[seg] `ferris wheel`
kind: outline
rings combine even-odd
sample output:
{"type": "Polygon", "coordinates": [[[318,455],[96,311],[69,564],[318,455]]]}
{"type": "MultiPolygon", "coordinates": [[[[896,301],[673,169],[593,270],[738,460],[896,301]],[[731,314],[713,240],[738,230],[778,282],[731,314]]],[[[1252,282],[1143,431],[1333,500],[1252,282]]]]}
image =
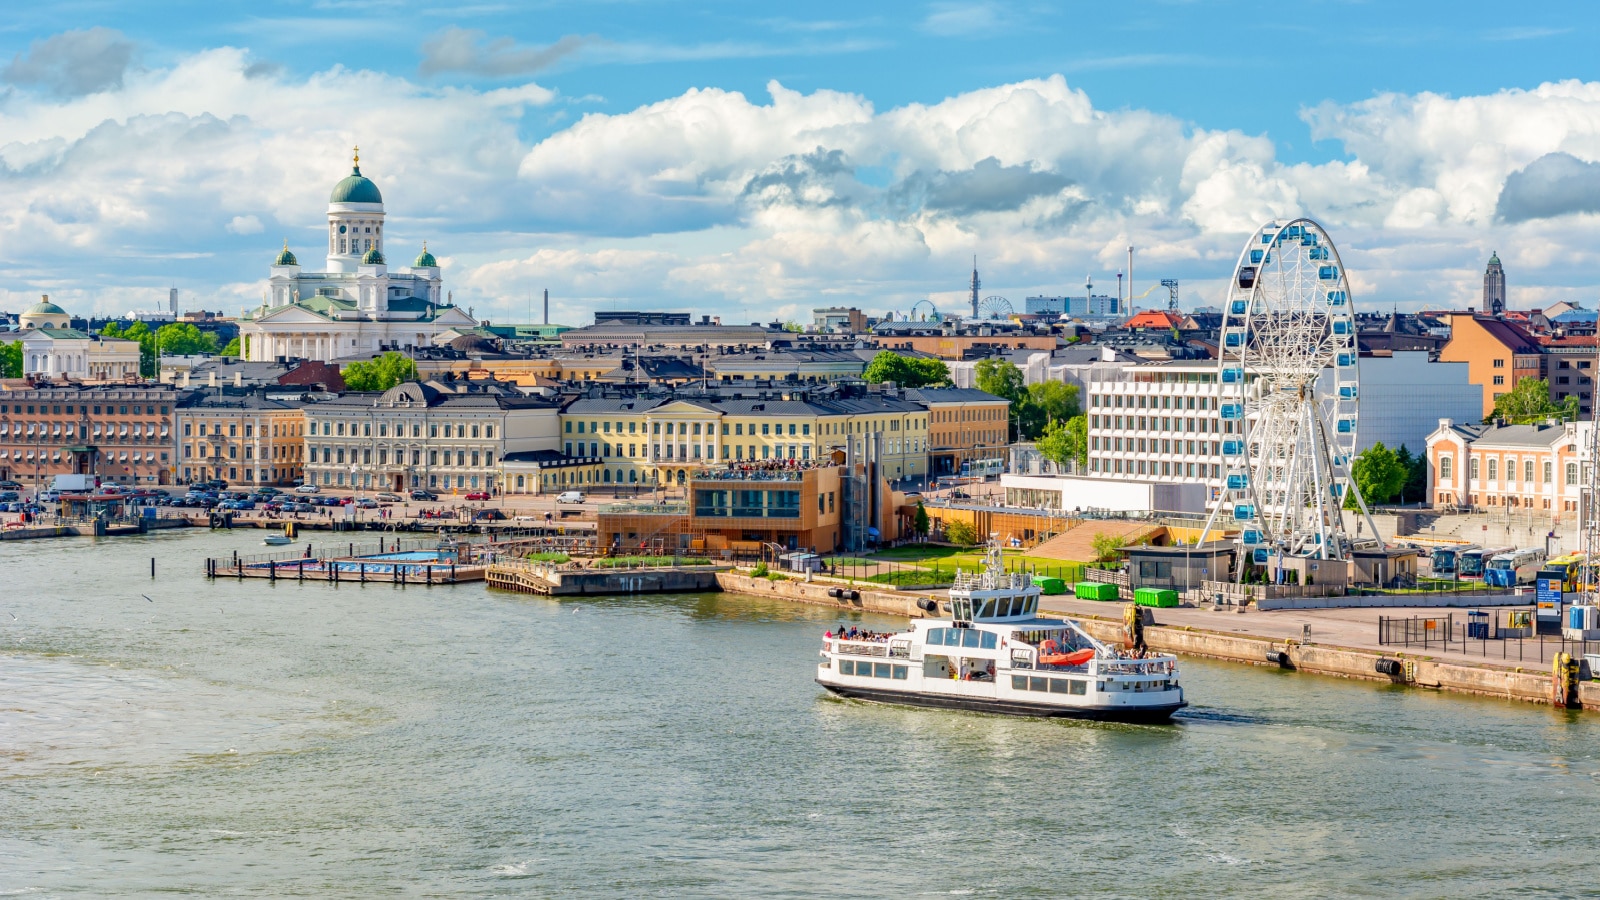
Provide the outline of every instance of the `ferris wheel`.
{"type": "Polygon", "coordinates": [[[915,322],[919,321],[936,323],[942,320],[941,314],[929,299],[920,299],[912,306],[909,316],[909,320],[915,322]]]}
{"type": "Polygon", "coordinates": [[[1240,255],[1230,287],[1219,349],[1218,400],[1226,475],[1207,522],[1206,532],[1225,514],[1240,531],[1240,576],[1247,562],[1267,563],[1273,555],[1346,560],[1359,541],[1346,530],[1341,510],[1353,494],[1370,542],[1377,532],[1350,474],[1356,442],[1359,383],[1356,327],[1347,275],[1335,247],[1320,223],[1302,217],[1286,224],[1268,223],[1251,236],[1240,255]]]}
{"type": "Polygon", "coordinates": [[[1014,315],[1014,310],[1008,299],[999,295],[991,295],[983,299],[978,307],[979,319],[1007,319],[1014,315]]]}

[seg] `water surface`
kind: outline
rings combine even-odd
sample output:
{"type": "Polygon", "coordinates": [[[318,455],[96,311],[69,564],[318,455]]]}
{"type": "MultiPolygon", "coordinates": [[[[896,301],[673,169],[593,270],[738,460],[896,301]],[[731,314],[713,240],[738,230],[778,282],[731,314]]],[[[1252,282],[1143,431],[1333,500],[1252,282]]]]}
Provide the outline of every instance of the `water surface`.
{"type": "MultiPolygon", "coordinates": [[[[838,620],[831,610],[724,594],[553,601],[460,587],[204,581],[204,556],[260,552],[259,531],[8,543],[0,554],[0,894],[49,897],[192,893],[204,896],[937,896],[1365,896],[1572,895],[1600,885],[1595,822],[1600,716],[1200,661],[1183,663],[1191,710],[1172,727],[1102,725],[904,709],[830,699],[810,680],[822,629],[838,620]]],[[[887,629],[894,620],[870,616],[854,620],[887,629]]]]}

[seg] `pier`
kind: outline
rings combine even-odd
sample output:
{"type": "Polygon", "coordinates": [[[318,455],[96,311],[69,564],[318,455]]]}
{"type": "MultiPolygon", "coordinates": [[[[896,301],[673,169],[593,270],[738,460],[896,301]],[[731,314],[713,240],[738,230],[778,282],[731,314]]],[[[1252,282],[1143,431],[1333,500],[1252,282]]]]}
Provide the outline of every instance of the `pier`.
{"type": "Polygon", "coordinates": [[[367,584],[372,583],[439,585],[482,581],[494,553],[483,544],[392,539],[358,545],[354,543],[312,546],[278,552],[205,559],[205,573],[208,578],[255,579],[367,584]]]}

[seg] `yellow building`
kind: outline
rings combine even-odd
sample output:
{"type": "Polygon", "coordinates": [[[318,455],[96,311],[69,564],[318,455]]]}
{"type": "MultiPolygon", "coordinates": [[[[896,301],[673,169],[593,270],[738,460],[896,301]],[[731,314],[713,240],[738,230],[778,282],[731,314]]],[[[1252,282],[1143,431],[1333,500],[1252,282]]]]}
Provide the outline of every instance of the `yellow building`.
{"type": "Polygon", "coordinates": [[[262,391],[232,391],[225,389],[205,392],[200,398],[175,410],[177,453],[176,473],[181,483],[217,479],[241,485],[289,485],[301,479],[304,473],[305,417],[301,401],[270,398],[262,391]]]}

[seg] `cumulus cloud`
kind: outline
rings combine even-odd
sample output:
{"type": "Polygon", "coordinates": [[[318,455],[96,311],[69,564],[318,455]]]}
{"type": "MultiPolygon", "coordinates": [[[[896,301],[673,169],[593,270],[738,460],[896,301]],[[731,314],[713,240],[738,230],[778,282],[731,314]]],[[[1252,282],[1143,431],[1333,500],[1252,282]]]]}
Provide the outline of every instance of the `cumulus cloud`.
{"type": "Polygon", "coordinates": [[[1035,197],[1055,194],[1072,183],[1071,179],[1058,173],[1037,170],[1031,165],[1004,166],[995,157],[986,157],[964,171],[914,172],[892,191],[899,205],[957,215],[1016,210],[1035,197]]]}
{"type": "Polygon", "coordinates": [[[1575,212],[1600,212],[1600,164],[1583,161],[1568,153],[1557,152],[1542,156],[1507,177],[1496,204],[1496,216],[1501,220],[1514,223],[1540,218],[1549,218],[1575,212]]]}
{"type": "Polygon", "coordinates": [[[520,46],[510,37],[489,39],[484,31],[451,26],[427,41],[422,47],[423,57],[419,70],[424,77],[451,71],[499,78],[534,74],[543,71],[587,44],[591,39],[573,35],[563,37],[554,43],[543,47],[520,46]]]}
{"type": "Polygon", "coordinates": [[[39,86],[60,97],[72,97],[120,87],[132,59],[134,45],[118,31],[101,26],[84,30],[73,30],[32,42],[26,54],[18,53],[0,74],[6,82],[23,86],[39,86]]]}
{"type": "Polygon", "coordinates": [[[259,218],[253,215],[234,216],[225,227],[228,232],[239,235],[246,235],[257,234],[263,232],[263,226],[259,218]]]}

